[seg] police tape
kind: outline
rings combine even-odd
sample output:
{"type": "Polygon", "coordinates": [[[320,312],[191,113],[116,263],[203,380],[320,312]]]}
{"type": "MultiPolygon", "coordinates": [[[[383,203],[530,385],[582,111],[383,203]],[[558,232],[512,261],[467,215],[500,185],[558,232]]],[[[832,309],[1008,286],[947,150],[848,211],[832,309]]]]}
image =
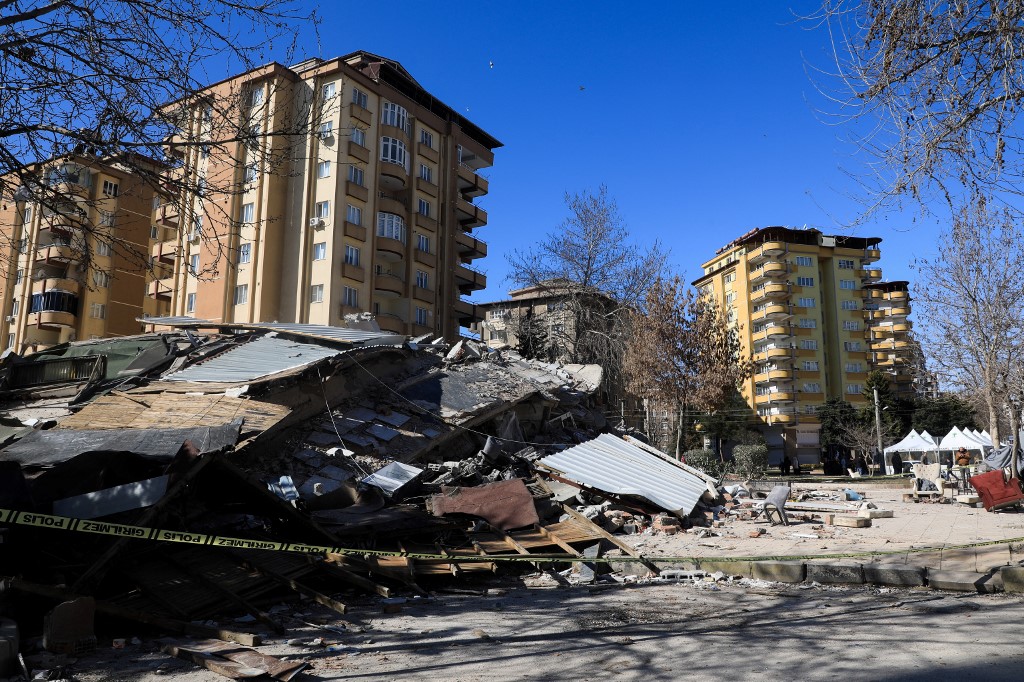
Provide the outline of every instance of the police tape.
{"type": "Polygon", "coordinates": [[[715,556],[643,556],[589,557],[567,554],[516,554],[512,555],[432,553],[369,549],[272,541],[209,535],[196,532],[163,529],[82,519],[0,508],[0,524],[14,525],[132,539],[226,548],[297,553],[312,555],[343,555],[359,557],[397,557],[415,559],[444,561],[449,563],[498,562],[561,563],[620,563],[655,562],[664,564],[691,563],[698,566],[704,563],[778,561],[865,558],[967,550],[990,546],[1024,543],[1024,537],[951,545],[915,547],[889,550],[801,555],[715,556]]]}

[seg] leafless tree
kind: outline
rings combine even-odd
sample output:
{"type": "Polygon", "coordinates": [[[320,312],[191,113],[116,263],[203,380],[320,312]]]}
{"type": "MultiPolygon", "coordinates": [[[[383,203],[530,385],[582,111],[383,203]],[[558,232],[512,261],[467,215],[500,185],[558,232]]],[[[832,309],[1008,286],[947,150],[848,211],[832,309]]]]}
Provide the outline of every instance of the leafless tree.
{"type": "Polygon", "coordinates": [[[1022,194],[1024,171],[1024,140],[1019,133],[1018,118],[1024,98],[1024,4],[1019,2],[976,0],[822,0],[819,11],[807,19],[822,25],[830,37],[838,70],[819,71],[819,89],[837,104],[832,113],[854,133],[857,144],[873,156],[865,181],[871,191],[870,208],[877,208],[902,197],[923,201],[939,195],[955,208],[965,203],[964,196],[1022,194]]]}
{"type": "Polygon", "coordinates": [[[1021,364],[1024,360],[1024,236],[1010,209],[993,210],[983,201],[957,214],[950,230],[939,237],[935,258],[915,260],[914,267],[921,277],[915,292],[918,332],[933,369],[945,384],[977,395],[986,407],[992,441],[999,445],[1001,418],[1007,399],[1021,389],[1021,364]]]}
{"type": "Polygon", "coordinates": [[[274,135],[297,136],[308,132],[306,122],[284,130],[254,130],[243,114],[245,92],[212,98],[202,92],[213,82],[276,58],[289,58],[297,36],[316,30],[316,19],[296,1],[233,0],[0,0],[0,201],[38,205],[45,211],[61,211],[77,205],[83,225],[73,244],[88,267],[91,242],[103,242],[148,267],[148,249],[120,239],[89,216],[96,214],[67,193],[65,180],[77,178],[78,169],[105,163],[121,169],[140,189],[144,187],[181,206],[183,220],[198,201],[209,211],[224,210],[225,202],[210,199],[239,191],[235,178],[199,178],[181,171],[187,151],[238,156],[240,146],[258,147],[258,141],[274,135]],[[219,129],[188,126],[184,115],[197,106],[215,108],[219,129]]]}
{"type": "Polygon", "coordinates": [[[731,393],[753,372],[753,362],[743,355],[738,330],[730,325],[721,306],[708,297],[698,295],[679,278],[669,280],[657,280],[648,293],[643,310],[632,312],[634,330],[624,356],[624,366],[628,389],[636,395],[659,404],[670,406],[679,414],[676,444],[677,456],[682,448],[682,433],[688,415],[710,413],[725,406],[731,393]]]}
{"type": "Polygon", "coordinates": [[[604,365],[606,381],[615,386],[620,383],[623,351],[631,333],[628,311],[642,304],[649,288],[664,271],[667,254],[658,242],[644,248],[634,243],[614,201],[603,184],[595,193],[566,194],[565,199],[570,214],[560,226],[531,248],[511,252],[507,257],[511,271],[510,278],[515,285],[522,287],[539,287],[557,297],[555,312],[558,318],[550,328],[550,338],[556,353],[568,362],[593,363],[604,365]]]}

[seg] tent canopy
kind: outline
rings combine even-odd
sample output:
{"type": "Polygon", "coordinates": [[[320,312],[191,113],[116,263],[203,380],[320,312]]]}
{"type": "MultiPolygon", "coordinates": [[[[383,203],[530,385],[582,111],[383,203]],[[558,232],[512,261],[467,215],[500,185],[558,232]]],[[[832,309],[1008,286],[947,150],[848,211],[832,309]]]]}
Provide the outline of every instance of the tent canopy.
{"type": "Polygon", "coordinates": [[[906,437],[899,442],[884,449],[884,454],[889,455],[895,452],[927,452],[935,450],[936,446],[934,442],[931,438],[912,430],[906,437]]]}
{"type": "Polygon", "coordinates": [[[963,448],[967,450],[974,450],[984,453],[990,446],[966,431],[962,431],[955,426],[942,440],[939,447],[942,450],[954,451],[963,448]]]}

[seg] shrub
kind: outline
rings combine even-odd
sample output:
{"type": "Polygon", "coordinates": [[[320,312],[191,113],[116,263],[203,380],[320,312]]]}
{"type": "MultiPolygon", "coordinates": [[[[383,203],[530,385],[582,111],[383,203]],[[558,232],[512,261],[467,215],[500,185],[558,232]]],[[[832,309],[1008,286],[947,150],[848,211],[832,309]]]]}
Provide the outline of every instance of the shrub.
{"type": "Polygon", "coordinates": [[[742,444],[734,447],[733,454],[736,471],[744,480],[758,479],[763,478],[768,467],[768,454],[767,447],[762,444],[742,444]]]}
{"type": "Polygon", "coordinates": [[[703,471],[710,476],[717,478],[722,478],[729,468],[729,463],[721,461],[720,457],[711,450],[703,449],[696,449],[684,452],[684,457],[687,464],[703,471]]]}

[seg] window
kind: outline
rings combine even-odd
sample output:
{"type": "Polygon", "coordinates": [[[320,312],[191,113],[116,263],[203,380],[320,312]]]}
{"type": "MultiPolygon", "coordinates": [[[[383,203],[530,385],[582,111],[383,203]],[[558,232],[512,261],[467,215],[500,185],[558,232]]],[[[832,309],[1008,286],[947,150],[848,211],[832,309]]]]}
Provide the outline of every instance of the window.
{"type": "Polygon", "coordinates": [[[119,192],[119,187],[118,183],[108,180],[104,180],[102,186],[102,192],[104,196],[111,197],[117,197],[119,192]]]}
{"type": "Polygon", "coordinates": [[[432,168],[425,164],[420,164],[419,177],[427,182],[432,183],[432,168]]]}
{"type": "Polygon", "coordinates": [[[96,251],[97,255],[102,256],[112,256],[113,250],[110,244],[106,242],[97,242],[96,251]]]}
{"type": "Polygon", "coordinates": [[[352,95],[352,103],[365,109],[367,108],[368,102],[368,97],[366,93],[362,91],[357,88],[353,88],[352,95]]]}
{"type": "Polygon", "coordinates": [[[24,254],[27,253],[29,240],[27,236],[18,240],[17,249],[20,254],[24,254]]]}
{"type": "Polygon", "coordinates": [[[258,107],[263,103],[264,99],[264,91],[262,86],[252,88],[250,95],[250,103],[251,107],[258,107]]]}
{"type": "Polygon", "coordinates": [[[838,259],[838,269],[854,269],[854,261],[847,259],[838,259]]]}
{"type": "Polygon", "coordinates": [[[244,172],[244,182],[256,182],[258,175],[257,167],[254,163],[246,166],[244,172]]]}
{"type": "Polygon", "coordinates": [[[802,362],[802,367],[804,371],[819,371],[819,361],[810,361],[806,360],[802,362]]]}
{"type": "Polygon", "coordinates": [[[797,277],[797,284],[800,286],[805,286],[810,287],[814,286],[814,277],[797,277]]]}
{"type": "Polygon", "coordinates": [[[430,204],[427,200],[419,199],[418,202],[418,214],[428,217],[430,216],[430,204]]]}
{"type": "Polygon", "coordinates": [[[211,152],[211,148],[210,144],[202,144],[200,147],[200,158],[204,160],[209,158],[211,152]]]}
{"type": "Polygon", "coordinates": [[[732,272],[725,275],[723,279],[723,283],[728,284],[734,282],[736,278],[736,272],[732,272]]]}
{"type": "Polygon", "coordinates": [[[360,249],[350,245],[345,245],[345,263],[350,265],[357,266],[360,264],[360,249]]]}
{"type": "Polygon", "coordinates": [[[428,326],[428,313],[426,309],[417,307],[415,309],[415,323],[420,326],[428,326]]]}
{"type": "Polygon", "coordinates": [[[192,239],[197,239],[202,236],[203,226],[203,215],[194,213],[192,223],[193,221],[192,231],[190,237],[192,239]]]}
{"type": "Polygon", "coordinates": [[[32,219],[32,207],[29,206],[24,208],[23,215],[23,224],[27,224],[31,223],[32,219]]]}
{"type": "Polygon", "coordinates": [[[200,262],[200,258],[199,254],[191,254],[189,261],[189,272],[193,275],[197,275],[199,271],[200,262]]]}
{"type": "Polygon", "coordinates": [[[359,128],[352,128],[351,139],[357,145],[365,147],[365,131],[359,128]]]}
{"type": "Polygon", "coordinates": [[[315,207],[314,215],[318,218],[325,219],[329,217],[330,213],[330,201],[322,201],[320,202],[316,202],[315,207]]]}
{"type": "Polygon", "coordinates": [[[22,269],[18,269],[16,275],[16,284],[20,284],[23,280],[24,274],[24,270],[22,269]]]}
{"type": "Polygon", "coordinates": [[[101,288],[109,288],[110,276],[107,272],[95,271],[92,278],[94,286],[101,288]]]}
{"type": "Polygon", "coordinates": [[[857,341],[848,341],[844,343],[844,350],[851,352],[857,352],[861,351],[861,342],[857,341]]]}
{"type": "Polygon", "coordinates": [[[816,382],[809,382],[803,384],[803,391],[807,393],[821,393],[821,387],[820,383],[816,382]]]}
{"type": "Polygon", "coordinates": [[[350,165],[348,168],[348,180],[356,185],[364,186],[364,170],[355,166],[350,165]]]}
{"type": "Polygon", "coordinates": [[[248,284],[234,286],[233,304],[236,305],[246,304],[248,300],[248,284]]]}
{"type": "Polygon", "coordinates": [[[12,308],[11,315],[15,317],[18,313],[20,308],[20,299],[14,299],[12,303],[12,308]]]}
{"type": "Polygon", "coordinates": [[[397,104],[386,101],[383,105],[381,115],[381,123],[393,126],[408,131],[408,116],[405,108],[397,104]]]}
{"type": "Polygon", "coordinates": [[[845,364],[845,370],[848,372],[863,372],[863,367],[862,363],[858,362],[850,362],[845,364]]]}
{"type": "Polygon", "coordinates": [[[417,234],[417,250],[426,253],[430,253],[430,240],[428,236],[421,234],[417,234]]]}
{"type": "Polygon", "coordinates": [[[196,297],[196,293],[189,293],[186,297],[186,313],[192,313],[195,311],[196,297]]]}
{"type": "Polygon", "coordinates": [[[343,292],[343,305],[350,307],[359,307],[358,298],[358,290],[351,287],[345,286],[343,292]]]}
{"type": "Polygon", "coordinates": [[[160,229],[157,225],[152,225],[150,231],[150,239],[158,239],[160,235],[160,229]]]}
{"type": "Polygon", "coordinates": [[[802,328],[816,328],[816,320],[809,318],[801,318],[799,321],[799,326],[802,328]]]}
{"type": "Polygon", "coordinates": [[[241,222],[250,224],[254,222],[255,212],[254,204],[252,202],[243,204],[241,212],[241,222]]]}
{"type": "Polygon", "coordinates": [[[808,308],[815,307],[815,299],[812,297],[802,297],[798,299],[798,305],[801,307],[806,307],[808,308]]]}
{"type": "Polygon", "coordinates": [[[320,124],[318,132],[318,135],[321,140],[325,140],[331,138],[333,135],[333,122],[329,121],[320,124]]]}
{"type": "Polygon", "coordinates": [[[858,321],[845,320],[843,323],[843,329],[847,331],[858,331],[861,329],[860,322],[858,321]]]}
{"type": "Polygon", "coordinates": [[[347,211],[346,220],[353,225],[362,226],[362,219],[361,217],[362,213],[361,208],[349,204],[347,207],[347,211]]]}
{"type": "Polygon", "coordinates": [[[404,142],[395,138],[385,136],[381,138],[381,145],[380,158],[384,161],[406,167],[407,163],[407,154],[404,142]]]}
{"type": "Polygon", "coordinates": [[[424,271],[418,270],[416,272],[416,286],[423,289],[428,289],[428,273],[424,271]]]}
{"type": "Polygon", "coordinates": [[[105,304],[93,303],[90,306],[90,317],[97,319],[105,319],[105,304]]]}
{"type": "Polygon", "coordinates": [[[322,86],[322,99],[327,100],[331,99],[335,96],[336,92],[336,84],[333,82],[326,84],[322,86]]]}
{"type": "Polygon", "coordinates": [[[420,141],[421,145],[431,148],[433,148],[433,137],[432,133],[426,130],[421,130],[420,141]]]}
{"type": "Polygon", "coordinates": [[[851,290],[856,289],[856,283],[854,280],[850,280],[842,279],[840,282],[840,289],[851,290]]]}
{"type": "Polygon", "coordinates": [[[841,303],[841,308],[844,310],[857,310],[859,307],[857,301],[851,300],[842,300],[841,303]]]}
{"type": "Polygon", "coordinates": [[[863,390],[863,386],[859,384],[849,384],[846,388],[846,394],[860,394],[863,390]]]}
{"type": "Polygon", "coordinates": [[[327,161],[319,161],[317,168],[317,174],[318,178],[326,178],[330,176],[331,167],[331,163],[328,159],[327,161]]]}
{"type": "Polygon", "coordinates": [[[252,244],[247,242],[239,244],[239,251],[238,264],[247,264],[251,262],[251,250],[252,244]]]}
{"type": "Polygon", "coordinates": [[[326,242],[321,242],[319,243],[315,243],[313,247],[313,261],[326,260],[326,242]]]}
{"type": "Polygon", "coordinates": [[[100,226],[107,227],[113,227],[115,220],[115,213],[106,211],[99,211],[100,220],[99,221],[100,226]]]}
{"type": "Polygon", "coordinates": [[[13,348],[15,341],[15,335],[14,333],[10,333],[7,338],[7,348],[13,348]]]}
{"type": "Polygon", "coordinates": [[[406,229],[404,219],[398,215],[385,212],[378,212],[377,221],[377,235],[381,237],[386,237],[398,240],[405,244],[406,238],[406,229]]]}
{"type": "Polygon", "coordinates": [[[324,286],[322,284],[319,284],[311,286],[310,291],[310,303],[321,303],[323,299],[324,286]]]}
{"type": "Polygon", "coordinates": [[[813,266],[813,259],[808,256],[796,256],[794,261],[797,266],[813,266]]]}
{"type": "Polygon", "coordinates": [[[733,291],[726,294],[725,301],[726,305],[731,306],[735,299],[736,295],[733,291]]]}
{"type": "Polygon", "coordinates": [[[811,339],[806,339],[800,341],[800,348],[803,350],[818,350],[818,345],[817,340],[811,339]]]}

